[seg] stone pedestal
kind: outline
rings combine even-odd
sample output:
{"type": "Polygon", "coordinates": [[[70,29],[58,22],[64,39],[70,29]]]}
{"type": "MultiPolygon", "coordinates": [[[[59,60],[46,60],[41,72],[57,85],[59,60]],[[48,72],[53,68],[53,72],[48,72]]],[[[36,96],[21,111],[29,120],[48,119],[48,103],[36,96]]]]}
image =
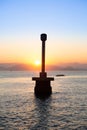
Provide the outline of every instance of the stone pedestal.
{"type": "Polygon", "coordinates": [[[51,81],[55,79],[51,77],[41,78],[43,77],[34,77],[31,79],[36,81],[34,91],[36,96],[45,97],[49,96],[52,92],[52,90],[50,82],[51,81]]]}

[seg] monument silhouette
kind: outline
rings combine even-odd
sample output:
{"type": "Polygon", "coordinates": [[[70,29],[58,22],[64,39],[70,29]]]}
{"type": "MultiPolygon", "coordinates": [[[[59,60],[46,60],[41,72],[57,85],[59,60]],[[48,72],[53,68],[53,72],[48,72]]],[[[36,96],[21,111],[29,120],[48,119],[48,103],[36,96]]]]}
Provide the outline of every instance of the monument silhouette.
{"type": "Polygon", "coordinates": [[[45,34],[41,34],[41,38],[40,36],[42,43],[42,65],[40,75],[40,77],[31,77],[33,78],[31,79],[36,81],[35,85],[34,92],[36,96],[45,97],[51,95],[52,93],[51,83],[50,82],[55,79],[52,77],[47,77],[47,73],[45,71],[45,43],[46,45],[45,41],[47,40],[47,35],[45,34]]]}

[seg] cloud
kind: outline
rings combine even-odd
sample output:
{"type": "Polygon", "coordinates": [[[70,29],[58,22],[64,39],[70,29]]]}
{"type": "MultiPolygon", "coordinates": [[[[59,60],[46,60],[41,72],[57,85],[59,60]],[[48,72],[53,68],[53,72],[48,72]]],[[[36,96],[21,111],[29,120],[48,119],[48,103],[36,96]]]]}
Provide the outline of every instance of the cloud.
{"type": "MultiPolygon", "coordinates": [[[[51,66],[46,66],[46,70],[87,70],[87,64],[75,63],[68,63],[66,64],[56,65],[51,65],[53,66],[49,65],[51,66]]],[[[34,70],[34,68],[33,68],[29,65],[24,64],[10,63],[3,63],[1,64],[0,65],[0,71],[21,71],[30,70],[34,70]]]]}

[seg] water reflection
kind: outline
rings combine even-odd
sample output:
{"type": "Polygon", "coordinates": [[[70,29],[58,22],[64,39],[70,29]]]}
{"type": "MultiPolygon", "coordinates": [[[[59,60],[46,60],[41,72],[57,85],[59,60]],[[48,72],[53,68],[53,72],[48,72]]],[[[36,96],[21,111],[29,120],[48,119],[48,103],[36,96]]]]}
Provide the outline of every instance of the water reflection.
{"type": "Polygon", "coordinates": [[[49,128],[49,120],[50,112],[49,108],[50,110],[51,98],[53,97],[48,97],[50,98],[44,99],[35,98],[35,106],[36,104],[35,111],[35,117],[37,121],[37,123],[29,130],[37,130],[35,129],[39,130],[43,129],[44,130],[48,130],[49,128]]]}

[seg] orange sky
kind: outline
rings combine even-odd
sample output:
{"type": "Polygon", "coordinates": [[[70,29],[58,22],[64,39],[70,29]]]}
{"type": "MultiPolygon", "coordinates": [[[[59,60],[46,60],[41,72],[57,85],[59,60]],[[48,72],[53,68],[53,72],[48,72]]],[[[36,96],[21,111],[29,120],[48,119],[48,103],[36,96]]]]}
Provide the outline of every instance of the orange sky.
{"type": "MultiPolygon", "coordinates": [[[[53,38],[52,40],[50,35],[48,39],[46,42],[46,64],[55,65],[62,63],[71,63],[75,62],[82,63],[87,63],[87,52],[86,41],[86,37],[84,40],[84,46],[81,38],[75,39],[73,37],[73,41],[70,41],[70,38],[65,39],[60,38],[60,39],[55,37],[54,40],[53,38]]],[[[37,38],[37,40],[35,36],[35,40],[30,39],[26,38],[26,40],[21,40],[19,37],[18,41],[14,41],[14,39],[8,40],[9,39],[3,39],[3,43],[0,49],[0,63],[23,63],[31,65],[32,64],[34,65],[36,60],[40,61],[41,63],[41,50],[42,44],[39,38],[40,36],[39,34],[37,38]],[[6,46],[5,44],[6,42],[6,46]]]]}
{"type": "Polygon", "coordinates": [[[41,62],[41,47],[40,34],[43,33],[47,33],[48,39],[47,37],[46,48],[46,64],[49,65],[55,65],[65,63],[87,63],[87,10],[86,5],[87,7],[87,2],[83,1],[84,2],[78,1],[71,1],[67,2],[63,1],[63,2],[55,0],[49,1],[45,4],[46,1],[41,2],[37,2],[31,1],[23,2],[15,0],[15,3],[14,1],[10,1],[1,3],[0,12],[2,12],[0,23],[0,63],[22,63],[31,65],[35,65],[35,61],[37,60],[41,62]]]}

